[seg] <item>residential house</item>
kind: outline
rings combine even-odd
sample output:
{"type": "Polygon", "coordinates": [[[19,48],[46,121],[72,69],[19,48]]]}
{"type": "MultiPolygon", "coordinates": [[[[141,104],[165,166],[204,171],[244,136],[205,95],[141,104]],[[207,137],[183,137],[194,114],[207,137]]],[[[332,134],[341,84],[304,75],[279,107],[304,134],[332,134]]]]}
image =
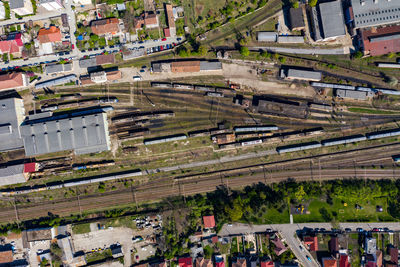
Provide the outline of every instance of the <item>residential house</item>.
{"type": "Polygon", "coordinates": [[[0,39],[0,52],[3,54],[7,54],[11,55],[15,58],[19,58],[22,57],[22,49],[24,45],[23,42],[21,33],[11,33],[4,38],[0,39]]]}
{"type": "Polygon", "coordinates": [[[8,73],[0,75],[0,90],[16,89],[28,86],[29,83],[28,78],[24,73],[18,73],[14,72],[12,73],[8,73]]]}
{"type": "Polygon", "coordinates": [[[237,258],[233,261],[232,262],[231,267],[247,267],[247,262],[246,258],[239,257],[237,258]]]}
{"type": "Polygon", "coordinates": [[[193,261],[191,257],[181,257],[183,258],[179,258],[178,263],[179,267],[192,267],[193,265],[193,261]]]}
{"type": "Polygon", "coordinates": [[[20,132],[20,126],[23,121],[25,117],[25,112],[23,100],[19,98],[14,97],[10,98],[6,98],[0,99],[0,105],[1,109],[0,116],[0,136],[1,140],[0,145],[0,152],[24,148],[23,147],[23,143],[20,132]]]}
{"type": "Polygon", "coordinates": [[[33,8],[31,0],[10,0],[9,2],[10,10],[17,14],[17,15],[22,16],[26,15],[33,14],[33,8]]]}
{"type": "Polygon", "coordinates": [[[87,263],[85,259],[84,255],[76,256],[74,253],[72,245],[71,237],[70,236],[67,236],[60,238],[56,241],[58,245],[62,251],[62,261],[65,266],[75,266],[73,267],[85,266],[87,263]]]}
{"type": "Polygon", "coordinates": [[[170,35],[171,37],[175,37],[176,36],[176,32],[175,19],[173,13],[173,8],[171,4],[165,4],[165,8],[167,20],[168,27],[170,31],[170,35]]]}
{"type": "Polygon", "coordinates": [[[62,2],[62,0],[39,0],[39,5],[43,7],[47,10],[49,11],[53,11],[58,10],[64,8],[62,2]]]}
{"type": "Polygon", "coordinates": [[[55,26],[51,26],[47,29],[43,28],[38,31],[37,39],[35,41],[35,46],[39,48],[39,55],[43,55],[52,54],[54,53],[54,47],[61,44],[62,42],[62,37],[61,32],[59,28],[55,26]]]}
{"type": "Polygon", "coordinates": [[[323,258],[322,261],[322,267],[337,267],[337,260],[332,258],[323,258]]]}
{"type": "Polygon", "coordinates": [[[120,79],[121,79],[122,75],[121,71],[116,70],[114,71],[103,71],[93,72],[89,74],[91,75],[81,76],[80,78],[81,84],[84,85],[98,83],[103,83],[109,81],[114,81],[120,79]]]}
{"type": "Polygon", "coordinates": [[[225,267],[224,259],[222,255],[215,255],[214,258],[215,267],[225,267]]]}
{"type": "Polygon", "coordinates": [[[314,38],[315,41],[329,41],[346,35],[346,31],[344,21],[344,17],[342,5],[342,1],[339,0],[329,2],[319,3],[318,7],[311,7],[311,23],[313,28],[314,38]]]}
{"type": "Polygon", "coordinates": [[[361,42],[360,42],[365,55],[378,56],[390,53],[396,53],[400,52],[400,28],[399,24],[394,26],[390,26],[381,28],[376,28],[370,29],[360,30],[359,38],[361,42]]]}
{"type": "Polygon", "coordinates": [[[5,249],[0,251],[0,266],[9,266],[10,263],[13,262],[13,253],[11,249],[5,249]]]}
{"type": "Polygon", "coordinates": [[[206,259],[203,257],[197,257],[195,263],[195,267],[213,267],[213,261],[212,263],[211,259],[206,259]]]}
{"type": "Polygon", "coordinates": [[[107,19],[96,20],[91,22],[91,27],[92,33],[101,36],[111,36],[115,35],[120,32],[119,21],[117,18],[105,18],[107,19]]]}
{"type": "Polygon", "coordinates": [[[167,267],[167,265],[166,261],[163,261],[161,262],[150,263],[149,266],[150,267],[167,267]]]}
{"type": "Polygon", "coordinates": [[[399,260],[399,251],[397,247],[391,246],[390,245],[389,250],[390,260],[392,263],[397,265],[399,260]]]}
{"type": "Polygon", "coordinates": [[[290,8],[289,12],[290,26],[292,31],[300,31],[305,29],[305,23],[304,19],[303,10],[300,6],[299,8],[290,8]]]}
{"type": "Polygon", "coordinates": [[[279,256],[284,253],[284,252],[288,250],[287,249],[286,247],[281,240],[278,237],[274,237],[276,238],[271,241],[274,243],[275,247],[274,251],[277,256],[279,256]]]}
{"type": "Polygon", "coordinates": [[[308,248],[311,251],[318,251],[318,237],[316,236],[306,236],[305,238],[304,236],[303,242],[308,248]]]}
{"type": "Polygon", "coordinates": [[[118,258],[123,256],[122,247],[119,245],[114,245],[110,247],[111,249],[113,259],[114,258],[118,258]]]}
{"type": "Polygon", "coordinates": [[[339,267],[351,267],[351,264],[349,262],[349,256],[345,254],[340,254],[339,263],[339,267]]]}
{"type": "Polygon", "coordinates": [[[208,229],[210,228],[214,228],[215,226],[215,222],[214,215],[211,215],[207,216],[203,216],[203,220],[204,228],[208,229]]]}
{"type": "Polygon", "coordinates": [[[376,263],[377,267],[382,267],[383,265],[383,254],[381,250],[377,250],[376,255],[376,263]]]}
{"type": "Polygon", "coordinates": [[[157,15],[155,13],[145,12],[140,16],[136,18],[135,18],[134,22],[135,26],[136,29],[140,29],[144,27],[146,27],[146,29],[156,28],[159,27],[159,23],[157,15]]]}
{"type": "Polygon", "coordinates": [[[260,263],[260,267],[274,267],[275,265],[273,261],[271,260],[262,260],[260,263]]]}
{"type": "Polygon", "coordinates": [[[339,250],[339,246],[338,237],[336,236],[332,236],[328,243],[329,247],[329,250],[332,255],[336,255],[337,254],[339,250]]]}
{"type": "Polygon", "coordinates": [[[375,255],[376,253],[376,239],[371,237],[367,237],[365,240],[365,246],[364,244],[365,250],[365,252],[368,254],[375,255]]]}
{"type": "Polygon", "coordinates": [[[4,20],[6,17],[5,7],[3,2],[0,2],[0,20],[4,20]]]}

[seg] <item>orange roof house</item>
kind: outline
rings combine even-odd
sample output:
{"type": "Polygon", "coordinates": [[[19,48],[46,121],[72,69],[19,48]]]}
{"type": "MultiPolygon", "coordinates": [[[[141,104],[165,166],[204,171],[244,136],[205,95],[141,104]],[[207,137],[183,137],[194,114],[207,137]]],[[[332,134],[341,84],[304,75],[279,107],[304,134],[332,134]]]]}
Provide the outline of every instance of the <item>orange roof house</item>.
{"type": "Polygon", "coordinates": [[[62,38],[60,29],[55,26],[51,26],[49,29],[45,29],[43,28],[39,30],[37,38],[41,44],[45,43],[49,43],[60,42],[62,38]]]}
{"type": "Polygon", "coordinates": [[[182,61],[172,62],[171,65],[171,72],[199,72],[200,70],[200,61],[196,60],[188,60],[186,61],[182,61]]]}
{"type": "Polygon", "coordinates": [[[310,251],[318,251],[318,240],[317,236],[307,236],[306,238],[305,236],[303,241],[305,245],[307,245],[310,251]]]}
{"type": "Polygon", "coordinates": [[[209,215],[211,216],[203,216],[203,220],[204,228],[214,228],[215,226],[215,220],[214,215],[209,215]]]}
{"type": "Polygon", "coordinates": [[[247,262],[245,258],[237,258],[236,261],[233,261],[231,266],[234,267],[247,267],[247,262]]]}
{"type": "Polygon", "coordinates": [[[195,263],[195,267],[213,267],[213,263],[210,259],[206,259],[202,257],[197,257],[195,263]]]}
{"type": "Polygon", "coordinates": [[[27,79],[25,74],[21,73],[9,73],[1,75],[0,76],[0,90],[11,89],[27,86],[27,79]]]}
{"type": "Polygon", "coordinates": [[[13,257],[12,250],[7,250],[5,251],[1,251],[0,254],[0,264],[4,264],[11,263],[13,261],[13,257]]]}
{"type": "Polygon", "coordinates": [[[324,258],[322,259],[323,265],[322,267],[337,267],[337,260],[332,258],[324,258]]]}
{"type": "Polygon", "coordinates": [[[106,19],[96,20],[91,22],[91,29],[93,34],[100,35],[111,34],[113,35],[119,32],[119,22],[117,18],[108,18],[106,19]]]}

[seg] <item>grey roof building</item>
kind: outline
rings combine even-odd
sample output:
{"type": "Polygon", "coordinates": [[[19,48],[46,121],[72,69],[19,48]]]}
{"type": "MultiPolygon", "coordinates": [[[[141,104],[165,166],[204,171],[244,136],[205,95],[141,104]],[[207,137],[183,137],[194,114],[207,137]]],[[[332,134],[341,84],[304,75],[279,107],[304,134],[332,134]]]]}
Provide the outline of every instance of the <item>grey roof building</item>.
{"type": "Polygon", "coordinates": [[[87,68],[97,66],[96,58],[95,57],[91,57],[93,58],[83,59],[79,60],[79,67],[82,68],[87,68]]]}
{"type": "Polygon", "coordinates": [[[24,1],[25,0],[13,0],[9,1],[9,3],[10,9],[14,9],[21,8],[25,6],[24,1]]]}
{"type": "Polygon", "coordinates": [[[218,61],[200,61],[200,71],[218,70],[221,70],[222,68],[222,63],[218,61]]]}
{"type": "Polygon", "coordinates": [[[373,93],[371,92],[360,91],[354,90],[350,90],[336,89],[336,97],[343,98],[348,98],[356,100],[365,100],[373,96],[373,93]]]}
{"type": "Polygon", "coordinates": [[[281,78],[292,80],[299,80],[316,81],[320,81],[322,78],[322,74],[321,72],[305,70],[298,69],[294,69],[290,68],[291,69],[281,69],[281,78]]]}
{"type": "Polygon", "coordinates": [[[70,82],[75,81],[77,78],[78,77],[74,74],[68,74],[70,75],[63,76],[58,78],[52,79],[42,82],[38,83],[35,85],[35,89],[39,89],[49,87],[60,85],[70,82]]]}
{"type": "Polygon", "coordinates": [[[289,13],[290,20],[290,24],[291,30],[303,30],[305,27],[305,25],[303,13],[303,9],[300,7],[298,8],[290,8],[289,13]]]}
{"type": "Polygon", "coordinates": [[[351,1],[354,17],[354,28],[364,28],[368,27],[388,24],[392,24],[400,22],[400,1],[396,0],[353,0],[351,1]]]}
{"type": "Polygon", "coordinates": [[[341,0],[336,0],[336,1],[321,3],[316,7],[311,8],[311,21],[313,28],[314,41],[317,41],[334,39],[338,37],[343,36],[346,34],[342,4],[341,0]]]}
{"type": "Polygon", "coordinates": [[[46,74],[50,74],[63,72],[67,72],[72,70],[72,65],[71,63],[68,63],[64,64],[56,64],[46,65],[46,74]]]}
{"type": "Polygon", "coordinates": [[[328,2],[319,4],[320,15],[322,24],[323,31],[323,35],[324,39],[337,38],[335,37],[343,36],[346,34],[342,4],[341,0],[335,0],[337,1],[328,2]]]}
{"type": "Polygon", "coordinates": [[[4,166],[0,166],[0,186],[22,183],[26,182],[28,177],[24,172],[24,164],[17,164],[19,165],[4,166]]]}
{"type": "Polygon", "coordinates": [[[23,148],[23,144],[20,131],[20,124],[24,121],[25,112],[23,100],[18,98],[8,98],[4,99],[0,99],[0,151],[6,151],[11,150],[23,148]]]}
{"type": "Polygon", "coordinates": [[[278,43],[304,43],[304,37],[302,36],[281,35],[283,36],[278,36],[278,43]]]}
{"type": "Polygon", "coordinates": [[[26,156],[38,155],[43,154],[67,150],[73,150],[77,154],[93,153],[110,150],[110,139],[108,129],[107,115],[101,108],[96,110],[78,111],[72,113],[60,115],[54,115],[50,112],[42,114],[40,118],[36,116],[31,116],[25,121],[21,127],[21,132],[24,143],[25,151],[26,156]]]}
{"type": "Polygon", "coordinates": [[[277,40],[277,36],[278,36],[276,32],[257,32],[257,40],[260,42],[276,42],[277,40]]]}

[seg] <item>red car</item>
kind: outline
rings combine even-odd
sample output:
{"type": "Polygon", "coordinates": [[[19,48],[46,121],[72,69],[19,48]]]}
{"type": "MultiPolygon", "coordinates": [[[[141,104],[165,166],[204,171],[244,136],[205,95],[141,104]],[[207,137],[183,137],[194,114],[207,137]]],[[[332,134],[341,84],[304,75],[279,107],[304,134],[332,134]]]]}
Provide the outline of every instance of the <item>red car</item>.
{"type": "Polygon", "coordinates": [[[73,49],[75,49],[75,47],[73,43],[71,47],[73,49]]]}
{"type": "Polygon", "coordinates": [[[163,37],[162,41],[166,41],[168,39],[164,38],[163,37]]]}

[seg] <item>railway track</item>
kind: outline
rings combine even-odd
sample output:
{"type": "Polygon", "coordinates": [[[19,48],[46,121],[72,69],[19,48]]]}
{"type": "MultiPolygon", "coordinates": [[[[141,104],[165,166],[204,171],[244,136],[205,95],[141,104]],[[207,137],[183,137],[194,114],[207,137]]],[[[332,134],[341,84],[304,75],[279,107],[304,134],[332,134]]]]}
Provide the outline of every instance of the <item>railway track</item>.
{"type": "Polygon", "coordinates": [[[18,220],[26,220],[48,215],[50,213],[62,216],[79,213],[88,210],[97,210],[129,204],[133,204],[141,202],[158,201],[167,197],[180,195],[185,196],[200,193],[210,192],[221,186],[227,186],[235,188],[241,187],[261,182],[266,183],[280,182],[290,178],[296,179],[298,181],[322,181],[341,178],[377,179],[388,178],[400,179],[400,172],[394,172],[393,170],[377,169],[365,169],[357,171],[357,169],[321,169],[318,175],[310,173],[310,170],[303,170],[287,171],[276,173],[256,173],[252,175],[231,177],[227,178],[222,177],[218,179],[214,177],[206,177],[192,181],[183,181],[176,183],[162,185],[156,184],[144,186],[139,186],[134,189],[127,189],[99,194],[84,196],[69,198],[61,201],[51,201],[44,203],[38,203],[28,206],[20,206],[0,209],[0,222],[8,222],[18,220]]]}

